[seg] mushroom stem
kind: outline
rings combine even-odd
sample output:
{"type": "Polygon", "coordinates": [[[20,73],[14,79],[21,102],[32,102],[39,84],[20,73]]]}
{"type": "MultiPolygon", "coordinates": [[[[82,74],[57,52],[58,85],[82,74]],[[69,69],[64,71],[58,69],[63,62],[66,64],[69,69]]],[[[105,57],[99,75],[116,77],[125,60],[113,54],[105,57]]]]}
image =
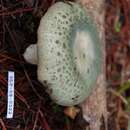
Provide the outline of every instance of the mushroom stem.
{"type": "Polygon", "coordinates": [[[37,44],[31,44],[30,46],[29,44],[29,48],[28,46],[23,55],[23,56],[25,60],[29,63],[36,65],[37,65],[37,44]]]}

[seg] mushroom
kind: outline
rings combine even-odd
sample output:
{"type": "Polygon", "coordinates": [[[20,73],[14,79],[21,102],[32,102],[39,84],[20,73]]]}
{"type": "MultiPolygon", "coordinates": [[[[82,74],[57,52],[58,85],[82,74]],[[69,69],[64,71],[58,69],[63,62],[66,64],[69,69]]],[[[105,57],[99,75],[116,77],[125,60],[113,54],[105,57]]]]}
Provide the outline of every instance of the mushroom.
{"type": "Polygon", "coordinates": [[[36,65],[37,63],[37,45],[35,44],[31,44],[25,51],[23,55],[25,60],[30,63],[36,65]]]}
{"type": "Polygon", "coordinates": [[[99,35],[97,31],[96,27],[92,19],[89,14],[86,14],[86,12],[81,5],[71,2],[66,3],[62,2],[57,2],[49,8],[45,15],[41,19],[40,24],[38,30],[38,40],[37,45],[32,45],[29,49],[27,48],[24,54],[24,58],[29,62],[35,64],[37,63],[38,67],[38,79],[41,83],[46,85],[49,94],[52,99],[57,103],[64,106],[70,106],[78,104],[82,102],[89,96],[95,85],[98,76],[101,72],[102,58],[102,52],[99,35]],[[29,61],[33,59],[32,56],[36,60],[29,61]],[[37,56],[33,55],[37,52],[37,56]]]}

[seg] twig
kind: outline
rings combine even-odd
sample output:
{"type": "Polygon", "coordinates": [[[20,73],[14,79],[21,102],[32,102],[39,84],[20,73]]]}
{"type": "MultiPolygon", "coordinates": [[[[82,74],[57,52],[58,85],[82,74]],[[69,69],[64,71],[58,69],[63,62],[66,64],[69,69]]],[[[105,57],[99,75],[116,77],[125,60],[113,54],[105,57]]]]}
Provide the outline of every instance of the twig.
{"type": "MultiPolygon", "coordinates": [[[[39,98],[40,100],[42,98],[38,93],[34,87],[34,86],[31,81],[29,76],[25,68],[24,64],[20,64],[22,68],[29,83],[35,93],[39,98]]],[[[7,24],[5,24],[6,27],[9,33],[15,47],[20,60],[22,60],[22,57],[18,50],[16,43],[16,39],[15,41],[13,34],[9,28],[7,24]]]]}
{"type": "Polygon", "coordinates": [[[42,126],[43,123],[44,125],[46,130],[51,130],[51,129],[48,124],[46,120],[44,115],[40,109],[39,113],[41,117],[42,121],[40,120],[39,120],[42,126]]]}
{"type": "Polygon", "coordinates": [[[7,130],[4,123],[2,119],[0,117],[0,123],[2,127],[2,130],[7,130]]]}
{"type": "Polygon", "coordinates": [[[27,108],[31,108],[30,107],[27,102],[25,98],[15,89],[15,96],[23,102],[27,107],[27,108]]]}
{"type": "Polygon", "coordinates": [[[22,8],[20,9],[18,9],[14,11],[8,12],[0,13],[0,16],[7,16],[16,14],[20,13],[29,12],[33,11],[34,8],[23,8],[25,9],[22,8]]]}
{"type": "Polygon", "coordinates": [[[33,130],[37,129],[36,128],[36,126],[38,121],[39,113],[39,109],[36,113],[36,115],[34,123],[33,130]]]}
{"type": "Polygon", "coordinates": [[[8,56],[9,55],[0,54],[0,56],[6,58],[6,60],[9,59],[15,62],[24,63],[24,62],[13,58],[8,56]]]}
{"type": "Polygon", "coordinates": [[[110,92],[121,99],[124,104],[128,104],[127,100],[119,93],[114,90],[109,88],[108,91],[110,92]]]}

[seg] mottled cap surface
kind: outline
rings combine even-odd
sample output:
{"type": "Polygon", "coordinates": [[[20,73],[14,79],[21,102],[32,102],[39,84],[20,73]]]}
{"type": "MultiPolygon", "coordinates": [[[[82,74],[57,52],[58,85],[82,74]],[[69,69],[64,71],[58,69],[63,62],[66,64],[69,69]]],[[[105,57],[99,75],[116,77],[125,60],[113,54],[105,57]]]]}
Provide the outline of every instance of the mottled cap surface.
{"type": "Polygon", "coordinates": [[[40,24],[38,31],[38,78],[42,84],[46,85],[48,89],[48,92],[53,100],[57,103],[61,105],[68,106],[75,105],[81,103],[90,93],[95,85],[98,74],[101,72],[102,54],[100,44],[100,40],[97,33],[95,25],[90,17],[81,6],[75,3],[70,2],[70,3],[57,2],[57,3],[53,5],[41,19],[40,24]]]}

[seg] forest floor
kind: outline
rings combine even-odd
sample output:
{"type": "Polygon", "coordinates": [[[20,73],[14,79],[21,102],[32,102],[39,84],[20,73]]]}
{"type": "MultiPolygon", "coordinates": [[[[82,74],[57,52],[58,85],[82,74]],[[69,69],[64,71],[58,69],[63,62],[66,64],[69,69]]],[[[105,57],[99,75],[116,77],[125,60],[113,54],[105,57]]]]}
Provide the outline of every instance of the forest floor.
{"type": "MultiPolygon", "coordinates": [[[[0,0],[0,130],[83,130],[85,124],[81,116],[81,113],[74,119],[69,118],[64,111],[65,108],[56,104],[52,102],[42,85],[41,85],[37,79],[37,66],[29,64],[23,59],[23,53],[27,47],[31,44],[35,44],[37,40],[37,30],[41,16],[43,16],[47,10],[57,0],[14,0],[10,1],[6,0],[0,0]],[[7,103],[7,97],[8,71],[15,71],[15,100],[14,115],[12,119],[6,119],[7,103]]],[[[107,94],[108,100],[107,104],[108,108],[108,126],[109,130],[130,130],[130,0],[106,0],[105,27],[106,51],[106,64],[107,90],[107,94]]]]}

